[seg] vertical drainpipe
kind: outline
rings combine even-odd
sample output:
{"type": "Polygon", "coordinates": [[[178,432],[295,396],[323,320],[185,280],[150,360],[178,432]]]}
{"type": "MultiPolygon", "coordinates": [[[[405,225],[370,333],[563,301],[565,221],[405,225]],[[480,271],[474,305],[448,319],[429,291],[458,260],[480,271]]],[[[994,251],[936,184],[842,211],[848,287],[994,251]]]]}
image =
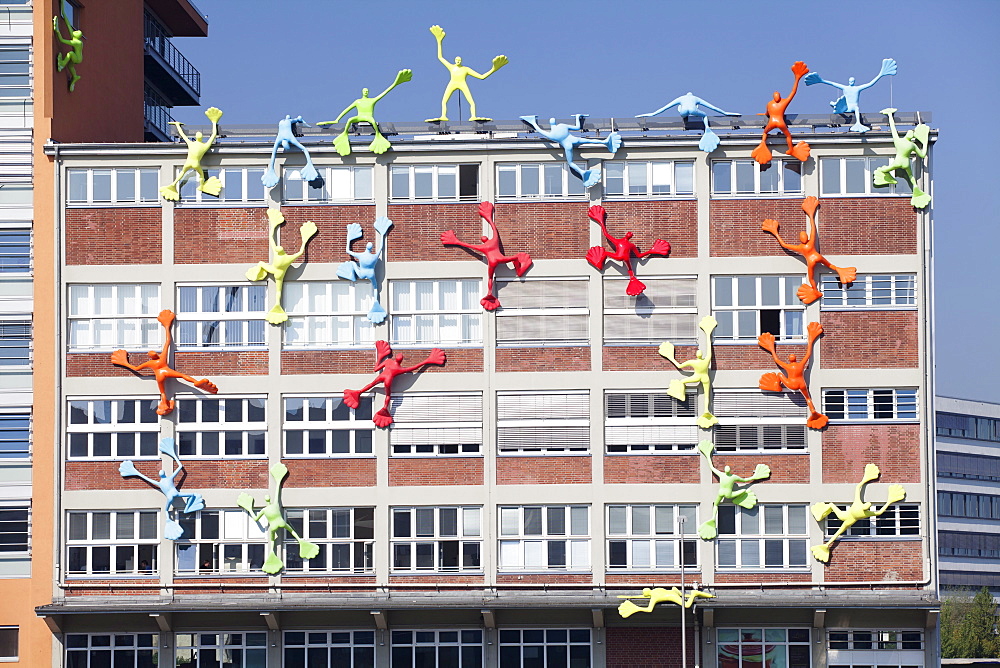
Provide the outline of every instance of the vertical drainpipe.
{"type": "Polygon", "coordinates": [[[62,496],[61,492],[63,472],[62,459],[62,422],[61,401],[65,359],[62,353],[62,318],[61,271],[63,246],[62,241],[62,168],[59,150],[61,145],[54,143],[54,193],[53,236],[56,247],[53,254],[54,289],[55,297],[54,302],[55,337],[56,349],[54,353],[56,364],[55,393],[56,403],[53,416],[54,434],[54,442],[51,444],[54,450],[53,465],[53,491],[55,495],[53,524],[54,590],[58,590],[58,584],[62,578],[62,496]]]}

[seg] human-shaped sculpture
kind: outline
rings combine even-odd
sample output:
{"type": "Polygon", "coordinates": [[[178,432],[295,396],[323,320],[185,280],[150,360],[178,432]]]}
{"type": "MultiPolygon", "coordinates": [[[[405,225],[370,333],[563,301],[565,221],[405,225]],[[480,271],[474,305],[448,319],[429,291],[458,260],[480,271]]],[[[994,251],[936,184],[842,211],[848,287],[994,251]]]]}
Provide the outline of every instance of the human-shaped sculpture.
{"type": "Polygon", "coordinates": [[[138,472],[131,460],[124,460],[119,467],[121,477],[138,477],[160,490],[165,496],[164,514],[165,512],[164,537],[170,540],[179,540],[183,535],[183,527],[170,515],[177,501],[181,501],[183,505],[178,512],[186,514],[202,510],[205,506],[203,497],[196,493],[181,493],[175,483],[176,477],[184,467],[176,453],[174,439],[170,438],[162,438],[159,444],[159,452],[167,455],[177,466],[168,476],[162,468],[158,473],[158,482],[138,472]]]}
{"type": "Polygon", "coordinates": [[[699,327],[705,334],[708,353],[705,357],[700,349],[696,350],[695,358],[681,363],[674,358],[674,345],[669,342],[661,343],[658,350],[659,354],[668,360],[679,369],[688,368],[692,369],[692,374],[684,379],[671,379],[667,394],[680,401],[687,401],[685,385],[700,383],[703,391],[704,409],[697,419],[698,426],[704,429],[708,429],[719,422],[710,410],[711,404],[711,384],[710,369],[712,361],[712,333],[718,324],[715,318],[711,316],[706,316],[699,322],[699,327]]]}
{"type": "Polygon", "coordinates": [[[491,229],[491,236],[481,236],[482,245],[470,244],[458,240],[454,231],[449,230],[441,234],[441,244],[446,245],[456,245],[476,252],[483,253],[488,266],[488,279],[487,294],[481,300],[481,304],[485,310],[490,311],[498,309],[501,305],[494,292],[494,279],[497,266],[509,263],[513,265],[516,274],[519,278],[532,266],[532,260],[526,252],[520,252],[509,256],[503,254],[501,238],[493,217],[494,205],[489,202],[482,202],[479,207],[478,213],[487,222],[491,229]]]}
{"type": "Polygon", "coordinates": [[[69,91],[73,92],[76,84],[81,78],[74,67],[82,63],[83,55],[83,32],[74,28],[64,14],[63,20],[69,33],[69,39],[63,39],[59,25],[59,16],[54,16],[52,22],[53,29],[56,34],[56,39],[63,44],[70,47],[70,51],[64,54],[57,54],[57,70],[61,72],[68,67],[71,77],[69,83],[69,91]]]}
{"type": "Polygon", "coordinates": [[[714,595],[694,589],[688,595],[686,601],[682,591],[675,586],[669,590],[660,587],[654,588],[644,588],[641,595],[625,596],[618,596],[618,598],[627,599],[619,605],[618,610],[621,617],[626,618],[638,612],[651,613],[659,603],[672,603],[690,609],[697,598],[714,598],[714,595]],[[647,606],[641,607],[629,599],[640,598],[648,600],[647,606]]]}
{"type": "Polygon", "coordinates": [[[726,465],[723,470],[716,469],[711,461],[714,448],[713,442],[705,439],[699,443],[698,448],[701,454],[706,458],[713,473],[719,480],[719,488],[713,504],[713,517],[699,525],[698,534],[704,540],[712,540],[718,535],[717,522],[719,505],[725,500],[730,500],[736,505],[746,509],[753,509],[757,503],[757,496],[753,491],[745,487],[737,490],[735,487],[737,483],[750,483],[769,478],[771,474],[769,466],[765,464],[757,464],[753,473],[750,477],[741,477],[731,472],[730,466],[726,465]]]}
{"type": "Polygon", "coordinates": [[[426,119],[426,122],[433,122],[448,121],[447,112],[447,103],[452,94],[459,90],[470,106],[470,121],[477,122],[490,122],[491,118],[477,116],[475,102],[468,87],[467,81],[468,75],[483,81],[509,62],[508,58],[504,55],[499,55],[493,58],[491,69],[483,74],[478,73],[467,66],[463,66],[461,57],[456,57],[453,65],[443,57],[443,40],[446,35],[445,31],[438,25],[430,26],[430,31],[435,37],[437,41],[437,58],[448,70],[450,74],[450,80],[443,95],[441,105],[441,115],[437,118],[426,119]]]}
{"type": "Polygon", "coordinates": [[[787,98],[782,98],[778,91],[774,92],[772,101],[768,102],[766,114],[760,114],[768,117],[760,144],[752,151],[751,155],[759,164],[767,164],[772,158],[772,154],[767,145],[768,132],[775,129],[780,130],[785,136],[788,148],[787,153],[802,162],[809,159],[811,148],[804,140],[793,145],[792,137],[785,120],[785,111],[796,94],[799,83],[803,76],[809,72],[808,68],[803,61],[796,61],[791,68],[796,79],[792,89],[787,98]]]}
{"type": "Polygon", "coordinates": [[[434,347],[425,360],[411,367],[402,367],[403,355],[399,354],[394,356],[390,344],[384,340],[376,341],[376,365],[373,370],[379,373],[376,378],[359,390],[345,389],[343,394],[344,402],[351,408],[359,408],[361,395],[379,384],[383,385],[385,400],[382,408],[374,414],[372,419],[376,426],[382,428],[388,427],[394,421],[389,409],[391,398],[391,389],[393,381],[399,375],[416,371],[427,365],[443,365],[446,361],[445,351],[434,347]]]}
{"type": "Polygon", "coordinates": [[[190,383],[195,387],[215,395],[218,391],[217,386],[208,379],[204,378],[199,380],[177,371],[169,366],[168,361],[169,350],[172,342],[171,327],[175,319],[175,314],[169,310],[162,310],[157,319],[165,331],[165,341],[161,352],[148,351],[148,361],[135,366],[129,363],[127,350],[116,350],[111,355],[112,364],[126,368],[137,373],[144,369],[151,369],[159,389],[160,399],[156,412],[159,416],[167,415],[173,411],[175,406],[175,401],[168,398],[166,387],[166,379],[175,378],[180,379],[190,383]]]}
{"type": "Polygon", "coordinates": [[[378,217],[374,222],[374,227],[379,236],[377,250],[372,242],[366,243],[365,250],[359,253],[351,250],[352,242],[362,237],[363,233],[361,225],[357,223],[347,224],[347,233],[346,252],[356,260],[342,263],[337,270],[337,276],[348,281],[368,280],[371,284],[374,295],[374,302],[366,317],[373,323],[380,324],[385,320],[387,314],[380,302],[379,284],[377,274],[377,264],[385,246],[386,235],[393,226],[392,221],[386,217],[378,217]]]}
{"type": "Polygon", "coordinates": [[[261,178],[264,188],[273,188],[279,181],[275,168],[276,155],[279,147],[284,151],[288,151],[293,146],[299,149],[305,156],[306,166],[301,169],[301,179],[307,182],[312,182],[320,177],[312,162],[310,152],[299,141],[294,132],[294,124],[299,124],[310,127],[303,119],[301,115],[294,118],[288,115],[278,123],[278,131],[274,143],[268,168],[261,178]]]}
{"type": "Polygon", "coordinates": [[[284,518],[280,498],[282,483],[289,473],[285,464],[277,463],[270,467],[270,476],[275,480],[275,490],[273,502],[268,494],[263,497],[264,506],[259,511],[255,511],[253,496],[244,492],[238,496],[237,505],[248,513],[256,523],[265,520],[268,544],[267,555],[261,570],[273,575],[284,569],[284,565],[275,548],[278,530],[283,529],[298,542],[300,559],[308,560],[320,554],[318,546],[302,538],[284,518]]]}
{"type": "Polygon", "coordinates": [[[878,466],[870,463],[866,465],[863,478],[856,487],[854,501],[846,510],[841,510],[836,504],[819,502],[814,504],[811,508],[811,513],[817,522],[821,522],[832,513],[842,522],[841,526],[825,544],[811,547],[812,554],[817,560],[826,563],[829,559],[831,546],[842,535],[859,520],[880,516],[886,511],[891,504],[904,500],[906,495],[905,489],[899,484],[889,485],[886,503],[879,509],[872,509],[872,503],[863,501],[864,486],[880,477],[880,471],[878,466]]]}
{"type": "Polygon", "coordinates": [[[689,92],[684,95],[680,96],[654,112],[639,114],[636,118],[656,116],[677,105],[679,115],[685,119],[692,117],[700,118],[705,126],[699,144],[699,149],[705,152],[710,153],[718,147],[720,140],[717,134],[710,128],[707,114],[699,109],[699,106],[703,106],[719,114],[726,116],[739,116],[739,113],[725,111],[698,97],[689,92]]]}
{"type": "Polygon", "coordinates": [[[178,187],[189,171],[195,172],[199,180],[198,190],[207,194],[218,197],[222,187],[221,181],[216,177],[206,179],[204,170],[200,162],[210,149],[218,135],[218,122],[224,113],[216,107],[211,107],[204,112],[212,123],[212,133],[206,141],[202,142],[203,134],[198,130],[193,140],[188,137],[182,129],[183,123],[173,121],[169,123],[176,126],[180,138],[187,144],[188,150],[187,158],[176,179],[170,184],[160,188],[160,193],[163,198],[172,201],[179,200],[178,187]]]}
{"type": "Polygon", "coordinates": [[[368,149],[377,154],[382,154],[391,148],[390,142],[384,137],[374,117],[374,108],[377,102],[397,86],[412,79],[412,72],[409,68],[398,71],[395,81],[378,96],[370,99],[368,87],[362,90],[362,97],[353,102],[333,121],[324,121],[316,124],[321,126],[337,124],[350,110],[355,109],[355,115],[348,119],[345,123],[342,131],[332,142],[338,153],[342,156],[350,155],[351,151],[348,135],[348,131],[353,124],[361,122],[367,123],[374,129],[375,136],[368,149]]]}
{"type": "Polygon", "coordinates": [[[800,244],[787,244],[779,234],[779,222],[772,219],[765,219],[762,224],[762,230],[774,235],[780,246],[794,253],[801,254],[806,263],[808,283],[800,286],[797,291],[798,298],[805,304],[811,304],[822,296],[815,278],[815,271],[817,264],[822,265],[837,273],[841,284],[846,285],[853,282],[856,278],[856,267],[838,267],[829,262],[817,249],[818,234],[815,216],[820,201],[812,195],[803,199],[802,208],[809,221],[809,230],[799,232],[800,244]]]}
{"type": "Polygon", "coordinates": [[[804,80],[807,86],[818,84],[825,84],[841,90],[841,96],[830,104],[835,114],[846,114],[851,113],[855,114],[855,123],[850,127],[850,131],[861,133],[868,132],[870,128],[862,124],[859,106],[860,93],[875,84],[884,76],[894,76],[897,72],[897,63],[893,58],[883,59],[880,73],[872,80],[865,84],[855,85],[855,77],[849,77],[847,85],[841,84],[823,79],[817,72],[809,72],[804,80]]]}
{"type": "Polygon", "coordinates": [[[598,165],[590,169],[584,170],[575,164],[574,159],[575,148],[582,145],[600,145],[605,147],[613,156],[621,146],[622,140],[619,132],[613,131],[605,139],[587,138],[572,135],[570,131],[578,131],[582,129],[582,119],[587,117],[587,114],[573,114],[577,122],[573,125],[557,123],[555,118],[549,118],[550,129],[546,132],[537,124],[537,115],[521,116],[521,120],[531,125],[534,130],[551,141],[560,145],[564,151],[564,157],[567,165],[571,172],[583,181],[583,185],[587,188],[594,186],[601,180],[601,169],[598,165]]]}
{"type": "Polygon", "coordinates": [[[896,184],[897,180],[892,173],[897,170],[903,171],[912,191],[911,205],[917,208],[925,208],[931,201],[930,195],[922,191],[917,184],[911,167],[910,158],[914,153],[921,159],[926,159],[928,152],[930,127],[925,124],[921,123],[900,137],[895,124],[893,115],[897,110],[893,108],[887,108],[879,112],[887,115],[896,153],[888,165],[878,168],[874,175],[873,182],[875,186],[896,184]]]}
{"type": "Polygon", "coordinates": [[[656,255],[667,256],[670,251],[670,243],[660,239],[656,239],[649,251],[641,252],[631,241],[634,232],[629,231],[621,238],[616,238],[609,233],[605,224],[606,216],[606,211],[603,206],[595,205],[589,208],[588,214],[590,218],[599,225],[605,238],[614,247],[614,251],[608,251],[602,246],[595,246],[590,248],[586,256],[587,261],[598,270],[602,271],[605,260],[616,260],[621,262],[628,273],[630,280],[626,289],[626,294],[636,296],[642,293],[646,287],[636,276],[634,272],[632,258],[641,259],[648,256],[656,255]]]}
{"type": "Polygon", "coordinates": [[[281,304],[283,285],[286,275],[292,264],[298,260],[305,252],[308,242],[318,232],[317,227],[311,220],[301,225],[299,231],[301,242],[299,252],[289,255],[284,248],[277,243],[277,228],[286,221],[280,210],[268,208],[267,213],[269,221],[269,234],[268,239],[271,249],[272,260],[270,264],[263,261],[252,267],[245,274],[248,280],[253,281],[263,280],[269,275],[274,277],[276,288],[275,306],[265,315],[268,322],[275,325],[280,324],[288,320],[288,316],[281,304]]]}
{"type": "Polygon", "coordinates": [[[822,324],[815,322],[810,322],[807,327],[808,340],[806,350],[801,361],[797,361],[797,357],[794,353],[789,355],[788,361],[784,362],[777,357],[775,350],[775,340],[773,334],[766,332],[760,334],[758,338],[759,345],[771,354],[775,363],[785,371],[784,375],[779,373],[769,372],[762,375],[759,381],[759,389],[774,392],[781,392],[783,387],[801,393],[810,411],[810,415],[806,422],[807,426],[813,429],[821,429],[828,423],[828,417],[818,412],[813,404],[804,375],[811,355],[813,344],[823,332],[822,324]]]}

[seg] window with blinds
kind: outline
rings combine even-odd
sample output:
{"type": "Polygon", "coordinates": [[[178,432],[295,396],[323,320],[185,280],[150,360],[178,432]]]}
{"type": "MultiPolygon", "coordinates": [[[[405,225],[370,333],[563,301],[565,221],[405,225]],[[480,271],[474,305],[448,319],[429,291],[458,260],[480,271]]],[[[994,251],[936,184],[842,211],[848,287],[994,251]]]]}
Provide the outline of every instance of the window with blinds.
{"type": "Polygon", "coordinates": [[[714,429],[714,440],[717,452],[778,451],[782,450],[801,451],[807,448],[805,417],[807,412],[804,400],[798,393],[764,393],[756,389],[741,390],[722,390],[714,394],[712,411],[722,422],[714,429]]]}
{"type": "Polygon", "coordinates": [[[667,340],[677,344],[695,344],[697,334],[696,281],[694,277],[651,278],[642,277],[647,289],[638,296],[627,296],[623,282],[628,280],[628,276],[606,276],[604,280],[604,345],[655,345],[667,340]]]}
{"type": "Polygon", "coordinates": [[[587,345],[589,341],[587,279],[550,279],[497,281],[498,295],[503,305],[496,313],[497,346],[549,345],[587,345]]]}
{"type": "Polygon", "coordinates": [[[32,325],[30,320],[6,320],[0,322],[0,368],[27,367],[31,366],[32,352],[32,325]]]}
{"type": "Polygon", "coordinates": [[[481,393],[456,394],[450,393],[427,394],[423,395],[408,393],[402,396],[393,397],[391,411],[394,417],[394,424],[389,436],[393,455],[472,455],[481,453],[483,406],[481,393]]]}
{"type": "Polygon", "coordinates": [[[694,422],[695,412],[695,401],[693,393],[689,394],[687,402],[679,402],[663,392],[606,392],[605,397],[605,449],[610,454],[637,453],[657,453],[673,451],[693,451],[700,438],[700,430],[694,422]]]}
{"type": "Polygon", "coordinates": [[[585,391],[562,393],[539,392],[535,393],[509,393],[501,392],[497,394],[497,449],[500,454],[543,454],[547,452],[588,452],[590,447],[589,424],[589,393],[585,391]]]}

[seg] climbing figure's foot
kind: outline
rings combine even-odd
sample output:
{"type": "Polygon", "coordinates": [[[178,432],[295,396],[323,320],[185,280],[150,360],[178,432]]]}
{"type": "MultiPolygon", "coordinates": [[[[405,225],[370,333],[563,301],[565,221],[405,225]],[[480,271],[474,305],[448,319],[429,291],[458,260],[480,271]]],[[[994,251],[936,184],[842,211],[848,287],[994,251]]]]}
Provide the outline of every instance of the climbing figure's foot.
{"type": "Polygon", "coordinates": [[[205,509],[205,503],[203,497],[199,494],[191,498],[189,498],[183,510],[184,513],[190,513],[205,509]]]}
{"type": "MultiPolygon", "coordinates": [[[[484,117],[471,117],[470,116],[469,121],[474,122],[489,122],[493,120],[492,118],[484,117]]],[[[446,119],[441,119],[444,120],[448,120],[446,119]]]]}
{"type": "Polygon", "coordinates": [[[708,520],[699,526],[698,533],[700,538],[704,540],[713,540],[717,535],[716,520],[708,520]]]}
{"type": "Polygon", "coordinates": [[[931,197],[918,188],[914,187],[911,199],[911,205],[917,208],[924,208],[931,202],[931,197]]]}
{"type": "Polygon", "coordinates": [[[207,194],[218,197],[222,189],[222,182],[216,177],[210,177],[198,187],[198,190],[207,194]]]}
{"type": "Polygon", "coordinates": [[[843,286],[854,282],[857,276],[857,271],[856,267],[837,267],[834,268],[838,275],[839,281],[843,286]]]}
{"type": "Polygon", "coordinates": [[[582,177],[584,188],[590,188],[597,184],[601,178],[601,167],[594,167],[583,172],[582,177]]]}
{"type": "Polygon", "coordinates": [[[351,149],[348,137],[346,133],[342,133],[335,138],[332,143],[339,155],[346,156],[351,154],[351,149]]]}
{"type": "Polygon", "coordinates": [[[621,135],[617,132],[612,132],[607,139],[606,146],[609,152],[613,154],[617,153],[622,144],[622,140],[621,135]]]}
{"type": "Polygon", "coordinates": [[[528,253],[522,252],[518,252],[515,256],[512,262],[514,266],[516,274],[519,277],[523,276],[532,265],[533,262],[528,253]]]}
{"type": "Polygon", "coordinates": [[[164,537],[169,540],[179,540],[183,535],[183,529],[179,523],[173,519],[167,518],[164,527],[164,537]]]}
{"type": "Polygon", "coordinates": [[[859,122],[857,122],[850,127],[850,131],[860,133],[864,133],[870,130],[870,127],[864,125],[859,122]]]}
{"type": "Polygon", "coordinates": [[[278,325],[287,321],[289,316],[287,314],[280,304],[276,304],[266,315],[266,318],[269,323],[274,325],[278,325]]]}
{"type": "Polygon", "coordinates": [[[73,92],[75,88],[75,84],[80,80],[81,76],[79,75],[74,75],[71,80],[69,84],[69,92],[73,92]]]}
{"type": "Polygon", "coordinates": [[[380,324],[386,319],[387,313],[380,303],[376,301],[372,306],[367,315],[369,321],[375,324],[380,324]]]}
{"type": "Polygon", "coordinates": [[[204,378],[199,380],[194,383],[194,387],[201,389],[209,393],[214,394],[218,394],[218,387],[212,382],[208,378],[204,378]]]}
{"type": "Polygon", "coordinates": [[[258,265],[247,270],[245,274],[246,278],[251,281],[259,281],[265,279],[268,273],[263,267],[258,264],[258,265]]]}
{"type": "Polygon", "coordinates": [[[621,617],[626,618],[637,612],[649,612],[649,610],[640,607],[630,600],[625,600],[619,605],[618,610],[621,617]]]}
{"type": "Polygon", "coordinates": [[[484,309],[488,311],[493,311],[498,309],[501,305],[497,297],[491,294],[488,294],[482,298],[480,302],[484,309]]]}
{"type": "Polygon", "coordinates": [[[893,176],[891,174],[889,170],[884,171],[878,170],[874,173],[873,182],[874,186],[890,185],[898,183],[897,179],[893,176]]]}
{"type": "Polygon", "coordinates": [[[176,403],[172,400],[161,399],[156,410],[156,413],[161,416],[164,416],[169,414],[173,411],[176,403]]]}
{"type": "Polygon", "coordinates": [[[319,553],[319,547],[311,542],[304,540],[299,540],[299,555],[301,559],[308,560],[316,557],[319,553]]]}
{"type": "Polygon", "coordinates": [[[308,164],[300,170],[301,180],[308,182],[312,182],[319,178],[319,174],[313,165],[308,164]]]}
{"type": "Polygon", "coordinates": [[[699,149],[707,153],[713,152],[720,145],[720,140],[717,134],[712,131],[707,126],[699,142],[699,149]]]}
{"type": "Polygon", "coordinates": [[[393,423],[393,418],[387,408],[383,408],[375,413],[372,418],[375,425],[380,428],[385,428],[393,423]]]}
{"type": "Polygon", "coordinates": [[[805,162],[809,159],[811,151],[809,144],[804,141],[799,141],[788,153],[801,162],[805,162]]]}
{"type": "Polygon", "coordinates": [[[440,116],[442,117],[435,118],[425,119],[425,122],[429,123],[433,123],[446,121],[450,120],[445,116],[440,116]]]}
{"type": "Polygon", "coordinates": [[[175,185],[171,184],[171,185],[160,187],[159,191],[161,196],[165,199],[171,201],[179,201],[179,195],[177,189],[175,185]]]}
{"type": "Polygon", "coordinates": [[[810,549],[814,557],[814,558],[821,562],[825,563],[829,562],[830,550],[825,544],[823,545],[814,546],[810,549]]]}
{"type": "Polygon", "coordinates": [[[668,395],[680,401],[686,401],[686,391],[684,383],[678,379],[672,379],[669,384],[667,392],[668,395]]]}
{"type": "Polygon", "coordinates": [[[703,429],[709,429],[720,421],[710,412],[706,411],[699,416],[696,421],[698,426],[703,429]]]}
{"type": "Polygon", "coordinates": [[[356,409],[360,404],[360,400],[361,392],[357,390],[345,389],[343,395],[344,403],[350,408],[356,409]]]}
{"type": "Polygon", "coordinates": [[[813,429],[822,429],[828,424],[828,418],[826,415],[813,411],[807,421],[807,427],[813,429]]]}
{"type": "Polygon", "coordinates": [[[814,302],[822,296],[822,293],[815,288],[808,284],[801,284],[797,290],[797,297],[805,304],[810,304],[814,302]]]}
{"type": "Polygon", "coordinates": [[[643,293],[647,286],[633,276],[630,280],[626,289],[626,294],[630,296],[636,296],[643,293]]]}
{"type": "Polygon", "coordinates": [[[279,572],[283,569],[284,565],[280,558],[272,552],[268,554],[268,555],[263,565],[262,570],[265,572],[273,575],[279,572]]]}
{"type": "Polygon", "coordinates": [[[774,372],[769,372],[762,375],[759,381],[759,388],[762,390],[774,392],[782,392],[782,386],[778,374],[774,372]]]}
{"type": "Polygon", "coordinates": [[[369,146],[369,149],[376,154],[383,154],[391,148],[390,142],[382,135],[377,135],[373,140],[369,146]]]}
{"type": "Polygon", "coordinates": [[[264,187],[270,189],[277,185],[279,179],[276,172],[272,167],[269,167],[262,176],[261,180],[264,187]]]}
{"type": "Polygon", "coordinates": [[[751,153],[751,157],[759,164],[766,164],[770,162],[772,158],[772,153],[766,144],[766,140],[763,140],[751,153]]]}
{"type": "Polygon", "coordinates": [[[586,261],[598,270],[602,270],[606,257],[606,253],[603,247],[599,246],[594,246],[589,249],[586,255],[586,261]]]}

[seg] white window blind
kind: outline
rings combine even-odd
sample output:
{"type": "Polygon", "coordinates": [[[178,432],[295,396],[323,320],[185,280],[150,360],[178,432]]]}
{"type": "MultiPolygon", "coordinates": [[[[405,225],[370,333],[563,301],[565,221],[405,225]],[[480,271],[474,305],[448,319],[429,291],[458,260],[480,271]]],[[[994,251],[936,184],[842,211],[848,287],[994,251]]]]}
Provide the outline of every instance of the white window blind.
{"type": "Polygon", "coordinates": [[[476,454],[480,452],[482,441],[482,394],[471,394],[442,394],[428,395],[410,394],[392,398],[392,411],[395,422],[390,434],[393,455],[416,454],[476,454]]]}
{"type": "Polygon", "coordinates": [[[497,433],[498,452],[589,451],[589,394],[585,392],[571,393],[497,393],[498,428],[497,433]]]}
{"type": "Polygon", "coordinates": [[[497,345],[545,345],[585,345],[588,341],[587,281],[582,280],[550,280],[498,281],[498,295],[503,305],[497,313],[497,345]]]}

